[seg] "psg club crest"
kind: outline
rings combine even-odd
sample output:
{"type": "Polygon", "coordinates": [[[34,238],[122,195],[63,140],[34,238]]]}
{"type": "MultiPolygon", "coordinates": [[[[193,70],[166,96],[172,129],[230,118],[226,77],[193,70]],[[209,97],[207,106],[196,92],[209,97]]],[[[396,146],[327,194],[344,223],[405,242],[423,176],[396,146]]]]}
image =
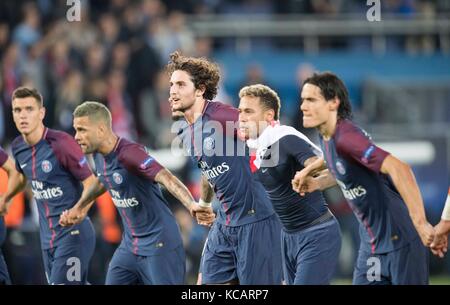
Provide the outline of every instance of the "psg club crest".
{"type": "Polygon", "coordinates": [[[113,179],[116,184],[121,184],[123,181],[123,177],[118,173],[114,173],[113,175],[113,179]]]}
{"type": "Polygon", "coordinates": [[[338,161],[336,163],[336,169],[341,175],[345,175],[346,171],[344,166],[343,166],[342,162],[338,161]]]}
{"type": "Polygon", "coordinates": [[[44,160],[41,165],[42,170],[46,173],[49,173],[52,169],[52,165],[49,160],[44,160]]]}
{"type": "Polygon", "coordinates": [[[205,149],[208,150],[213,150],[215,147],[215,142],[213,138],[212,137],[208,137],[204,139],[203,144],[205,149]]]}

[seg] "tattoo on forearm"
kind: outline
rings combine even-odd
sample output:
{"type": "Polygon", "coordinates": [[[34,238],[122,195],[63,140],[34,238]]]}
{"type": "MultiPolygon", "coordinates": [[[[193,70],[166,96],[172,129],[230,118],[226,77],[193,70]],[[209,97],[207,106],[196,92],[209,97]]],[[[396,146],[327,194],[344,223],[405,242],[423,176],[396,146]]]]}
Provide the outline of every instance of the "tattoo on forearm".
{"type": "Polygon", "coordinates": [[[201,188],[202,186],[202,198],[204,198],[204,201],[209,202],[211,202],[214,194],[213,190],[208,181],[206,178],[202,177],[201,188]]]}
{"type": "Polygon", "coordinates": [[[194,200],[191,194],[187,188],[183,185],[179,179],[168,172],[164,172],[161,180],[166,182],[165,185],[166,187],[172,195],[180,201],[185,207],[189,209],[190,205],[194,200]]]}

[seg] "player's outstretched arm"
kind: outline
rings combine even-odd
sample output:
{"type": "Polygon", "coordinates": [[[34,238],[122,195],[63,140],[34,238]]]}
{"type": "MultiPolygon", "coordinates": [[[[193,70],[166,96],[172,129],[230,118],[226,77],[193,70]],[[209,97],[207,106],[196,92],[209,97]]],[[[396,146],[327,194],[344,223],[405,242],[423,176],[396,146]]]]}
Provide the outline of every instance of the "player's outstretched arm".
{"type": "Polygon", "coordinates": [[[428,222],[426,218],[424,206],[421,194],[414,175],[410,166],[390,154],[384,160],[381,167],[381,172],[390,176],[396,188],[405,202],[409,211],[410,216],[416,229],[417,230],[424,245],[429,247],[434,239],[435,232],[433,227],[428,222]]]}
{"type": "Polygon", "coordinates": [[[202,207],[198,205],[195,201],[193,197],[185,185],[175,176],[167,169],[162,169],[155,175],[155,181],[165,186],[167,190],[185,206],[189,211],[192,216],[197,218],[198,223],[204,225],[209,225],[214,219],[214,214],[211,208],[202,207]]]}
{"type": "Polygon", "coordinates": [[[98,178],[93,175],[83,180],[83,191],[81,196],[77,203],[69,210],[64,211],[61,215],[59,223],[63,226],[70,226],[81,222],[86,216],[90,208],[93,204],[95,199],[106,191],[106,188],[101,183],[98,178]]]}
{"type": "Polygon", "coordinates": [[[328,169],[324,169],[326,170],[322,170],[316,177],[312,178],[310,176],[310,180],[311,179],[317,180],[318,185],[318,189],[322,191],[334,186],[337,185],[337,181],[336,180],[328,169]]]}
{"type": "Polygon", "coordinates": [[[297,172],[291,182],[293,187],[293,190],[299,193],[303,196],[305,192],[305,188],[310,189],[313,185],[314,180],[308,179],[315,175],[316,175],[320,172],[326,169],[325,163],[323,158],[315,157],[309,159],[305,161],[303,170],[297,172]]]}
{"type": "Polygon", "coordinates": [[[7,192],[0,197],[0,216],[4,216],[7,212],[11,203],[11,199],[18,193],[23,190],[26,185],[27,180],[25,176],[16,170],[14,162],[12,158],[8,157],[7,161],[3,164],[2,168],[6,171],[8,178],[7,192]]]}

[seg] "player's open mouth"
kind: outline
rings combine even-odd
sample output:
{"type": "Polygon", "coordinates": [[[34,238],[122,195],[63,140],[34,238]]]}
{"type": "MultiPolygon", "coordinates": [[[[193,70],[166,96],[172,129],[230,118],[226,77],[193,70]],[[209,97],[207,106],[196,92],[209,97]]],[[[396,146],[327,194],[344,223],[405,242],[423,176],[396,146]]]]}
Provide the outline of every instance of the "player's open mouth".
{"type": "Polygon", "coordinates": [[[177,110],[176,108],[178,107],[175,107],[179,105],[176,103],[180,100],[176,98],[172,98],[171,101],[170,105],[172,110],[172,111],[177,110]]]}

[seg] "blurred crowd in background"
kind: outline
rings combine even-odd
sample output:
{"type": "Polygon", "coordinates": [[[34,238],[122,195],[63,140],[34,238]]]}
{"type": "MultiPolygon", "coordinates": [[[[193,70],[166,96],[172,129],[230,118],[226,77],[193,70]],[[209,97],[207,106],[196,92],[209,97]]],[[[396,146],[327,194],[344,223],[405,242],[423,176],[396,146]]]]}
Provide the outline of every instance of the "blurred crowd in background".
{"type": "MultiPolygon", "coordinates": [[[[154,151],[170,148],[174,135],[171,130],[172,121],[168,101],[168,77],[164,69],[170,53],[179,49],[184,55],[209,57],[214,60],[217,54],[236,51],[229,38],[198,36],[189,24],[189,19],[207,14],[220,15],[248,15],[269,16],[277,14],[304,14],[327,17],[350,13],[361,13],[364,17],[367,10],[366,1],[350,0],[182,0],[115,0],[107,1],[99,0],[81,1],[81,21],[69,23],[65,17],[69,7],[64,0],[0,1],[0,142],[5,149],[17,134],[12,120],[11,95],[14,89],[20,86],[35,87],[43,94],[46,111],[45,125],[73,134],[72,113],[76,106],[87,100],[99,101],[108,106],[112,113],[113,129],[118,135],[144,144],[154,151]]],[[[13,283],[20,284],[45,283],[40,255],[36,210],[29,194],[25,194],[21,207],[8,222],[8,236],[4,250],[13,283]]],[[[120,240],[120,223],[110,200],[105,198],[96,204],[90,214],[97,226],[97,246],[92,263],[90,282],[102,285],[109,259],[120,240]]],[[[188,282],[193,284],[197,273],[200,255],[208,229],[197,225],[186,210],[169,195],[165,193],[181,227],[188,257],[188,282]]],[[[329,192],[334,199],[331,204],[346,234],[338,277],[350,277],[358,241],[357,223],[338,190],[332,188],[329,192]]],[[[450,13],[450,1],[383,0],[382,13],[407,16],[418,14],[432,18],[438,13],[450,13]]],[[[217,100],[234,105],[238,103],[237,90],[240,86],[257,83],[271,84],[262,63],[253,62],[241,67],[243,77],[237,82],[237,86],[226,86],[228,71],[224,65],[220,90],[217,100]]],[[[405,52],[439,52],[439,46],[433,37],[395,37],[392,46],[405,52]]],[[[264,49],[302,51],[300,42],[293,37],[283,38],[255,38],[253,50],[264,49]]],[[[199,194],[198,183],[200,174],[195,165],[188,162],[174,171],[198,199],[199,194]]],[[[349,36],[344,39],[328,39],[320,42],[323,50],[348,50],[363,45],[349,36]]],[[[314,71],[314,67],[307,63],[299,66],[296,77],[292,81],[297,95],[300,82],[314,71]]],[[[285,111],[284,122],[302,130],[298,107],[295,111],[285,111]]],[[[444,271],[440,262],[434,272],[444,271]]]]}

